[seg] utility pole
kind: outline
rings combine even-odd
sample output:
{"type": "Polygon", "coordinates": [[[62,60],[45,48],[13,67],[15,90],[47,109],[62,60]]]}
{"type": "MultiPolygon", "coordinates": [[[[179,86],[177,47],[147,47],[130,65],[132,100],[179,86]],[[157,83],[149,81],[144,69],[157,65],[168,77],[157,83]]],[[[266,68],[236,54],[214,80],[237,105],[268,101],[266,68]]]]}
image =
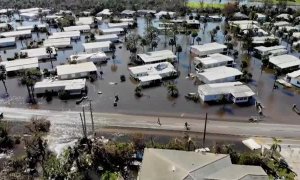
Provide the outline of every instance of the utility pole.
{"type": "Polygon", "coordinates": [[[92,129],[92,135],[94,136],[95,135],[94,126],[94,122],[93,115],[91,101],[93,100],[89,100],[90,112],[91,117],[92,129]]]}
{"type": "Polygon", "coordinates": [[[204,132],[203,137],[203,148],[205,148],[205,143],[206,133],[207,119],[208,113],[206,113],[205,121],[204,130],[203,134],[204,132]]]}
{"type": "Polygon", "coordinates": [[[82,107],[83,111],[83,119],[84,125],[85,137],[87,137],[87,133],[86,124],[86,120],[85,113],[84,106],[82,107]]]}
{"type": "Polygon", "coordinates": [[[82,115],[83,114],[79,113],[80,115],[81,123],[82,125],[83,135],[85,138],[85,133],[84,124],[83,120],[82,115]]]}

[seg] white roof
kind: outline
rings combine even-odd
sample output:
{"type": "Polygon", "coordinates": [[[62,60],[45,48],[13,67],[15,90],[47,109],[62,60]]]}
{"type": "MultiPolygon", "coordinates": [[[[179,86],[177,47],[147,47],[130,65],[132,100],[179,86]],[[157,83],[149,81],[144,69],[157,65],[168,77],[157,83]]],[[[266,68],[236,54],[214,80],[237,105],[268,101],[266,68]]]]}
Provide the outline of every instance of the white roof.
{"type": "Polygon", "coordinates": [[[148,63],[164,60],[177,58],[176,57],[172,51],[168,50],[162,50],[161,51],[157,51],[149,52],[144,54],[140,54],[136,55],[139,56],[144,63],[148,63]]]}
{"type": "Polygon", "coordinates": [[[1,36],[8,37],[12,37],[26,35],[30,35],[31,34],[31,30],[24,30],[22,31],[16,31],[4,32],[0,34],[1,36]]]}
{"type": "Polygon", "coordinates": [[[108,34],[104,35],[96,35],[95,38],[96,41],[103,41],[112,40],[116,40],[120,37],[117,36],[117,34],[108,34]]]}
{"type": "Polygon", "coordinates": [[[187,24],[200,24],[200,21],[198,20],[186,20],[187,24]]]}
{"type": "Polygon", "coordinates": [[[85,88],[86,83],[86,79],[80,79],[64,80],[60,80],[46,79],[42,80],[44,81],[37,82],[35,83],[34,88],[37,89],[42,88],[60,87],[64,89],[65,90],[77,90],[85,88]]]}
{"type": "Polygon", "coordinates": [[[62,17],[63,16],[53,15],[48,15],[47,14],[46,19],[57,19],[62,17]]]}
{"type": "Polygon", "coordinates": [[[276,37],[272,35],[273,36],[265,36],[259,37],[257,36],[252,38],[252,42],[255,44],[264,44],[265,43],[267,39],[273,40],[278,39],[276,37]]]}
{"type": "Polygon", "coordinates": [[[87,62],[83,63],[75,64],[71,64],[61,65],[56,67],[57,71],[57,75],[59,76],[73,74],[85,72],[92,72],[97,71],[97,68],[93,62],[87,62]]]}
{"type": "Polygon", "coordinates": [[[133,22],[135,20],[132,18],[121,18],[120,21],[123,22],[133,22]]]}
{"type": "Polygon", "coordinates": [[[109,48],[109,47],[111,43],[111,41],[102,41],[104,42],[100,42],[84,43],[82,44],[85,50],[92,49],[105,48],[109,48]]]}
{"type": "Polygon", "coordinates": [[[292,19],[293,15],[288,14],[284,13],[279,15],[278,14],[277,18],[282,18],[288,20],[289,20],[289,17],[291,17],[292,19]]]}
{"type": "Polygon", "coordinates": [[[109,28],[107,29],[100,29],[104,34],[107,33],[119,33],[125,30],[122,28],[109,28]]]}
{"type": "Polygon", "coordinates": [[[20,9],[19,12],[22,13],[34,12],[38,12],[41,8],[28,8],[26,9],[20,9]]]}
{"type": "Polygon", "coordinates": [[[155,16],[160,16],[170,14],[168,15],[172,16],[176,13],[175,12],[167,11],[161,11],[157,13],[156,12],[155,16]]]}
{"type": "MultiPolygon", "coordinates": [[[[29,58],[35,57],[39,57],[44,56],[49,54],[46,52],[46,48],[44,47],[42,48],[29,49],[21,50],[22,53],[27,53],[29,58]]],[[[52,53],[53,51],[52,55],[55,55],[56,53],[55,48],[52,48],[52,53]]]]}
{"type": "Polygon", "coordinates": [[[249,149],[254,150],[262,148],[260,147],[262,146],[258,144],[254,139],[250,138],[245,140],[244,140],[241,142],[249,148],[249,149]]]}
{"type": "Polygon", "coordinates": [[[87,61],[95,59],[107,59],[107,57],[105,53],[103,52],[98,52],[96,53],[91,53],[81,54],[71,55],[70,57],[70,61],[84,62],[87,61]]]}
{"type": "Polygon", "coordinates": [[[256,13],[258,19],[259,18],[265,18],[267,16],[264,14],[260,13],[256,13]]]}
{"type": "Polygon", "coordinates": [[[277,45],[279,46],[273,46],[269,47],[261,46],[254,47],[254,49],[259,50],[257,51],[264,52],[271,51],[281,49],[286,49],[286,47],[282,45],[277,45]]]}
{"type": "Polygon", "coordinates": [[[227,48],[227,46],[223,44],[219,44],[219,43],[214,42],[212,43],[208,43],[201,45],[194,45],[190,47],[194,49],[196,49],[201,55],[201,53],[205,53],[207,52],[222,49],[220,50],[227,48]]]}
{"type": "Polygon", "coordinates": [[[122,28],[128,27],[129,23],[130,22],[122,22],[120,23],[108,23],[108,27],[111,28],[119,28],[117,27],[122,28]]]}
{"type": "Polygon", "coordinates": [[[33,18],[37,17],[38,13],[39,12],[30,12],[28,13],[21,13],[20,16],[29,17],[29,18],[33,18]]]}
{"type": "Polygon", "coordinates": [[[65,38],[80,37],[80,31],[71,31],[67,32],[54,32],[51,37],[50,35],[48,38],[50,39],[65,38]]]}
{"type": "Polygon", "coordinates": [[[134,14],[136,11],[130,10],[123,10],[121,13],[121,14],[130,15],[134,14]]]}
{"type": "MultiPolygon", "coordinates": [[[[33,30],[34,29],[34,25],[30,25],[26,26],[19,26],[15,29],[18,31],[23,30],[33,30]]],[[[45,28],[48,26],[45,24],[37,24],[37,27],[40,28],[45,28]]]]}
{"type": "Polygon", "coordinates": [[[171,63],[167,62],[163,62],[161,63],[149,64],[140,66],[130,67],[129,70],[131,73],[135,75],[140,74],[145,74],[145,76],[154,75],[159,75],[172,72],[176,72],[175,68],[174,67],[171,63]]]}
{"type": "Polygon", "coordinates": [[[294,32],[292,36],[296,38],[299,38],[300,36],[300,32],[294,32]]]}
{"type": "Polygon", "coordinates": [[[59,38],[55,39],[46,39],[44,42],[44,46],[47,47],[58,47],[67,46],[71,45],[71,41],[70,38],[59,38]]]}
{"type": "Polygon", "coordinates": [[[291,25],[287,22],[285,21],[277,21],[279,22],[275,22],[274,25],[275,26],[286,26],[291,25]]]}
{"type": "Polygon", "coordinates": [[[111,13],[109,9],[103,9],[102,11],[97,14],[98,15],[111,15],[112,13],[112,11],[111,13]]]}
{"type": "Polygon", "coordinates": [[[140,82],[147,82],[157,80],[159,80],[163,78],[159,75],[149,75],[147,76],[143,76],[138,78],[140,82]]]}
{"type": "Polygon", "coordinates": [[[273,64],[281,69],[283,69],[291,67],[298,66],[300,65],[300,61],[299,58],[296,57],[292,55],[285,54],[285,55],[274,56],[269,58],[269,62],[273,64]]]}
{"type": "Polygon", "coordinates": [[[80,18],[76,21],[76,25],[91,25],[94,21],[93,17],[78,17],[80,18]]]}
{"type": "Polygon", "coordinates": [[[204,70],[204,72],[198,72],[197,74],[206,78],[207,80],[212,81],[213,81],[226,78],[235,76],[242,75],[242,72],[239,70],[238,69],[224,66],[218,66],[220,67],[209,68],[204,70]]]}
{"type": "Polygon", "coordinates": [[[230,94],[234,96],[235,97],[250,97],[256,94],[246,85],[240,82],[226,82],[224,83],[218,83],[206,84],[198,86],[198,90],[199,94],[202,94],[207,96],[212,95],[217,95],[230,94]]]}
{"type": "Polygon", "coordinates": [[[5,61],[0,63],[3,65],[4,65],[7,72],[14,71],[16,71],[24,69],[28,69],[35,68],[39,67],[38,62],[38,58],[29,58],[25,59],[20,59],[9,61],[5,61]]]}
{"type": "Polygon", "coordinates": [[[15,42],[15,40],[16,42],[15,37],[9,37],[7,38],[0,38],[0,44],[4,43],[8,43],[15,42]]]}
{"type": "Polygon", "coordinates": [[[68,32],[71,31],[83,31],[90,30],[90,26],[88,25],[77,25],[79,26],[74,26],[64,27],[64,31],[68,32]]]}
{"type": "Polygon", "coordinates": [[[296,78],[300,76],[300,70],[296,70],[298,71],[294,71],[290,73],[286,74],[288,76],[294,78],[296,78]]]}
{"type": "Polygon", "coordinates": [[[222,54],[216,53],[217,54],[212,54],[207,57],[203,58],[195,57],[195,59],[193,60],[198,61],[203,64],[206,65],[218,63],[224,62],[233,61],[233,58],[222,54]]]}
{"type": "Polygon", "coordinates": [[[0,28],[7,28],[8,26],[8,24],[6,23],[0,23],[0,28]]]}

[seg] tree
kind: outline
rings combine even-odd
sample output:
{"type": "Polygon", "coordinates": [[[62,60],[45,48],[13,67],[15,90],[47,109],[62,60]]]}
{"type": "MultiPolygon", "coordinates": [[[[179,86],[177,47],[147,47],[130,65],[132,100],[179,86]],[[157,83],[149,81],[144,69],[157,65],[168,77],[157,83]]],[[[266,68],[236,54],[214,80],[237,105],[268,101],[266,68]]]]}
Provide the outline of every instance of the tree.
{"type": "Polygon", "coordinates": [[[5,81],[6,79],[6,75],[4,71],[1,71],[0,74],[0,79],[2,82],[5,89],[6,94],[8,94],[8,93],[5,81]]]}
{"type": "Polygon", "coordinates": [[[109,50],[112,52],[113,60],[115,56],[116,47],[114,43],[110,43],[109,48],[109,50]]]}
{"type": "Polygon", "coordinates": [[[153,52],[154,50],[155,52],[156,47],[157,49],[158,43],[155,41],[154,40],[151,44],[153,52]]]}
{"type": "Polygon", "coordinates": [[[199,45],[202,39],[200,39],[202,38],[198,36],[196,39],[196,41],[198,44],[199,45]]]}
{"type": "Polygon", "coordinates": [[[248,65],[247,61],[244,60],[244,62],[243,60],[241,66],[242,70],[248,67],[248,65]]]}
{"type": "Polygon", "coordinates": [[[49,54],[49,57],[51,64],[53,70],[53,67],[52,56],[51,56],[53,52],[53,51],[52,47],[47,47],[46,49],[46,53],[49,54]]]}
{"type": "Polygon", "coordinates": [[[182,51],[183,50],[181,46],[179,45],[177,45],[176,48],[177,57],[178,63],[179,65],[179,55],[182,51]]]}
{"type": "Polygon", "coordinates": [[[33,70],[28,70],[24,72],[21,80],[22,84],[24,84],[26,85],[29,97],[29,102],[32,103],[36,103],[35,99],[34,98],[34,86],[35,84],[41,77],[42,76],[40,71],[37,69],[31,69],[33,70]]]}
{"type": "Polygon", "coordinates": [[[136,55],[138,43],[141,38],[139,35],[133,34],[129,34],[127,38],[126,45],[127,50],[129,50],[131,54],[131,59],[135,60],[136,59],[136,55]]]}
{"type": "Polygon", "coordinates": [[[174,46],[176,46],[176,41],[174,39],[170,39],[169,42],[169,44],[172,48],[172,53],[173,51],[174,46]]]}
{"type": "Polygon", "coordinates": [[[279,152],[281,151],[281,147],[280,143],[283,141],[278,139],[274,137],[271,139],[273,140],[273,144],[272,144],[270,149],[271,151],[271,155],[273,156],[276,151],[280,151],[279,152]]]}
{"type": "Polygon", "coordinates": [[[178,97],[178,90],[175,84],[174,83],[170,83],[167,87],[168,92],[171,97],[178,97]]]}
{"type": "Polygon", "coordinates": [[[198,33],[196,31],[193,31],[191,35],[193,39],[193,46],[194,44],[195,39],[198,35],[198,33]]]}
{"type": "Polygon", "coordinates": [[[144,52],[146,50],[144,49],[146,45],[147,46],[148,45],[147,40],[144,38],[142,38],[140,42],[141,47],[142,46],[144,52]]]}

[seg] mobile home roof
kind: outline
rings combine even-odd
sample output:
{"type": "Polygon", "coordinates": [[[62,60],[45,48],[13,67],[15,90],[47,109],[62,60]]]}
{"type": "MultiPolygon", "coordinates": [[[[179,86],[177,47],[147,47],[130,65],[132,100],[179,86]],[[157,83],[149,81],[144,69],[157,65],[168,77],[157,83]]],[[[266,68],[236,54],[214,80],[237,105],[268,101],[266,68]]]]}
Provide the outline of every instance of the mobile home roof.
{"type": "MultiPolygon", "coordinates": [[[[38,57],[48,55],[48,54],[45,47],[41,48],[29,49],[21,50],[22,53],[26,53],[29,55],[27,56],[31,58],[34,57],[38,57]]],[[[52,55],[55,55],[56,53],[56,52],[54,48],[52,48],[52,55]]]]}
{"type": "Polygon", "coordinates": [[[31,30],[23,30],[21,31],[16,31],[4,32],[0,34],[1,36],[8,37],[12,37],[26,35],[30,35],[31,34],[31,30]]]}
{"type": "Polygon", "coordinates": [[[77,25],[79,26],[74,26],[64,27],[64,31],[66,32],[73,31],[83,31],[90,30],[90,26],[88,25],[77,25]]]}
{"type": "Polygon", "coordinates": [[[284,54],[286,55],[274,56],[269,58],[269,62],[282,69],[289,68],[289,67],[298,66],[300,65],[300,61],[299,58],[296,57],[292,55],[284,54]]]}
{"type": "Polygon", "coordinates": [[[209,68],[204,70],[204,72],[198,73],[200,75],[206,78],[207,80],[212,81],[220,79],[225,79],[223,78],[231,77],[235,76],[242,75],[242,72],[239,70],[238,69],[224,66],[218,66],[220,67],[209,68]]]}
{"type": "Polygon", "coordinates": [[[105,41],[101,42],[97,42],[87,43],[82,44],[85,50],[99,48],[108,48],[110,46],[111,42],[112,41],[105,41]]]}
{"type": "Polygon", "coordinates": [[[71,64],[61,65],[56,67],[57,71],[57,75],[59,76],[73,74],[85,72],[90,72],[97,71],[97,68],[93,62],[87,62],[83,63],[75,64],[71,64]]]}
{"type": "Polygon", "coordinates": [[[46,39],[44,42],[44,46],[47,47],[52,47],[52,46],[54,47],[67,46],[71,45],[71,41],[70,38],[59,38],[55,39],[46,39]]]}
{"type": "Polygon", "coordinates": [[[71,31],[67,32],[54,32],[51,37],[50,35],[48,38],[50,39],[65,38],[80,37],[80,31],[71,31]]]}
{"type": "Polygon", "coordinates": [[[39,67],[38,62],[38,58],[30,58],[26,59],[20,59],[9,61],[5,61],[0,63],[3,64],[5,67],[7,72],[20,70],[25,69],[35,68],[39,67]]]}

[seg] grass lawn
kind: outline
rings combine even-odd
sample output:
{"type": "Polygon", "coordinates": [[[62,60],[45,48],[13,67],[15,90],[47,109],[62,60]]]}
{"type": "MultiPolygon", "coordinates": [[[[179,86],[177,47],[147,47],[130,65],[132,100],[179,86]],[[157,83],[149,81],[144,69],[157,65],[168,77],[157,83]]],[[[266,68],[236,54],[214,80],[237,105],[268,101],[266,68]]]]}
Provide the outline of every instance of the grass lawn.
{"type": "MultiPolygon", "coordinates": [[[[223,9],[225,5],[226,4],[213,3],[215,4],[209,3],[205,3],[201,4],[198,2],[188,2],[187,5],[188,7],[193,9],[206,8],[212,8],[212,7],[214,8],[223,9]]],[[[299,1],[300,1],[300,0],[296,0],[299,1]]]]}

